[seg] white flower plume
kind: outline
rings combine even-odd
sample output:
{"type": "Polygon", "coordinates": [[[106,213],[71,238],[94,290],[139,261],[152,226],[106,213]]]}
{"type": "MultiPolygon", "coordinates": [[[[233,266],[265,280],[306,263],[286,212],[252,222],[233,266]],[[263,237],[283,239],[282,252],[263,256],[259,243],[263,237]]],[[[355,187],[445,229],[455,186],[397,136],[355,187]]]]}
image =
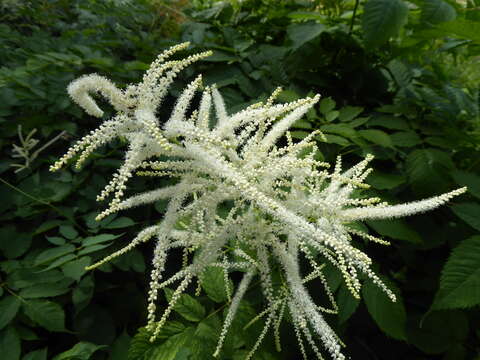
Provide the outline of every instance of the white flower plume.
{"type": "Polygon", "coordinates": [[[204,270],[210,266],[223,268],[227,279],[229,271],[241,271],[245,273],[233,294],[214,356],[218,355],[243,297],[255,275],[259,276],[267,308],[259,317],[266,316],[265,327],[246,359],[251,357],[270,328],[274,331],[277,347],[280,348],[278,329],[286,309],[290,312],[303,357],[307,358],[303,343],[307,341],[319,359],[318,339],[333,359],[346,359],[341,352],[341,343],[322,316],[322,312],[335,313],[338,308],[318,261],[328,261],[340,270],[348,288],[355,297],[359,297],[361,286],[358,274],[363,273],[382,289],[395,302],[395,296],[371,269],[371,258],[353,246],[352,235],[383,244],[388,242],[348,226],[354,221],[406,216],[436,208],[467,189],[463,188],[430,199],[399,205],[380,203],[380,199],[353,197],[353,191],[367,187],[364,181],[371,169],[367,168],[371,155],[353,167],[343,172],[340,157],[331,173],[327,171],[328,164],[316,160],[317,147],[314,139],[320,132],[314,132],[298,143],[293,143],[287,130],[319,101],[319,95],[284,104],[273,104],[278,88],[267,102],[255,104],[235,114],[228,114],[219,91],[213,86],[204,89],[198,110],[189,109],[192,99],[202,86],[202,77],[197,77],[180,95],[168,121],[160,122],[156,115],[156,111],[177,73],[188,65],[207,56],[209,52],[197,54],[180,61],[166,60],[175,52],[188,47],[187,43],[172,47],[157,58],[143,77],[143,82],[120,90],[108,80],[98,75],[87,75],[71,83],[68,89],[72,99],[90,115],[101,117],[103,113],[89,93],[97,92],[109,100],[118,114],[75,144],[50,170],[56,170],[78,154],[77,167],[98,147],[121,135],[129,141],[124,163],[98,197],[100,201],[113,193],[113,199],[97,219],[119,211],[165,199],[169,200],[166,212],[160,222],[145,229],[127,246],[90,267],[92,269],[150,239],[156,239],[148,300],[148,322],[154,340],[179,298],[195,279],[201,283],[204,270]],[[178,178],[177,184],[146,192],[123,199],[127,181],[134,175],[178,178]],[[168,280],[162,278],[169,250],[183,247],[188,260],[188,251],[196,255],[168,280]],[[315,304],[305,286],[305,282],[319,280],[331,302],[331,310],[315,304]],[[176,282],[180,282],[158,322],[156,318],[156,302],[159,290],[176,282]],[[278,285],[272,281],[272,267],[280,270],[284,284],[278,285]],[[307,262],[311,268],[310,274],[302,274],[300,262],[307,262]],[[278,147],[277,142],[286,134],[287,146],[278,147]],[[227,216],[220,216],[219,208],[229,208],[227,216]],[[217,122],[210,120],[214,112],[217,122]]]}

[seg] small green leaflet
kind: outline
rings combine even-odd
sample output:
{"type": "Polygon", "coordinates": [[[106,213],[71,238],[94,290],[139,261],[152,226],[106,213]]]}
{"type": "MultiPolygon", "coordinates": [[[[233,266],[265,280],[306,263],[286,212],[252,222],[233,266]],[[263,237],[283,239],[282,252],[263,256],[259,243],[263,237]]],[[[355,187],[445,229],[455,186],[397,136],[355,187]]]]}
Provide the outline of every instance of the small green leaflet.
{"type": "MultiPolygon", "coordinates": [[[[226,285],[224,279],[224,270],[218,267],[214,267],[210,266],[205,271],[202,277],[201,285],[204,290],[210,299],[218,303],[225,302],[227,299],[227,290],[226,285]]],[[[230,292],[232,288],[233,290],[233,285],[229,279],[229,284],[230,292]]]]}
{"type": "Polygon", "coordinates": [[[90,359],[93,354],[94,353],[99,350],[108,347],[105,345],[99,345],[87,342],[79,342],[69,350],[58,355],[51,360],[86,360],[90,359]]]}
{"type": "Polygon", "coordinates": [[[13,326],[10,326],[0,332],[0,352],[2,360],[19,360],[21,352],[21,341],[19,337],[17,332],[13,326]]]}
{"type": "Polygon", "coordinates": [[[15,316],[21,304],[20,299],[15,296],[8,296],[0,300],[0,329],[3,329],[15,316]]]}
{"type": "Polygon", "coordinates": [[[54,302],[46,300],[30,300],[23,304],[23,309],[26,315],[33,321],[48,330],[53,331],[65,331],[65,315],[63,310],[60,305],[54,302]]]}
{"type": "MultiPolygon", "coordinates": [[[[179,299],[174,306],[174,310],[179,314],[186,319],[190,321],[197,322],[203,319],[205,315],[205,310],[203,306],[195,299],[191,296],[187,294],[182,294],[179,299]]],[[[173,294],[173,290],[166,288],[164,289],[168,302],[170,300],[173,294]]]]}

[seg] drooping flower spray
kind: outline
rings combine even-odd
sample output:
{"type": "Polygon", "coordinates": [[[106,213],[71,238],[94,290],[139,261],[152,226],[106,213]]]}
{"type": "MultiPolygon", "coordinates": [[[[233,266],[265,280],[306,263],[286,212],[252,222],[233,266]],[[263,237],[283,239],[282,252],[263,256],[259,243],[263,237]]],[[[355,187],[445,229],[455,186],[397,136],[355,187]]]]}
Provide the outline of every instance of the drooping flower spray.
{"type": "Polygon", "coordinates": [[[324,136],[316,130],[300,142],[293,143],[288,129],[319,101],[319,95],[283,104],[273,104],[279,89],[264,103],[257,103],[237,113],[228,114],[222,97],[215,86],[202,88],[202,79],[199,75],[180,95],[168,121],[159,121],[156,112],[178,72],[192,63],[208,56],[211,52],[204,52],[179,60],[168,60],[172,54],[189,46],[188,42],[168,49],[154,61],[140,83],[121,90],[108,80],[98,75],[83,76],[70,84],[68,91],[73,100],[92,116],[102,117],[103,113],[91,95],[103,95],[118,113],[75,144],[50,170],[57,170],[78,154],[77,167],[97,148],[120,136],[128,140],[128,147],[124,162],[98,197],[100,201],[112,196],[109,206],[96,218],[99,220],[118,211],[167,199],[169,204],[163,219],[140,232],[130,244],[88,268],[93,269],[150,239],[156,240],[148,299],[148,326],[154,340],[181,295],[195,279],[200,283],[206,267],[213,266],[223,269],[226,279],[231,271],[243,271],[243,277],[233,293],[214,355],[218,355],[243,297],[255,276],[259,278],[266,304],[264,328],[247,357],[251,357],[269,330],[273,329],[278,344],[278,327],[285,314],[289,310],[302,355],[306,358],[304,342],[309,344],[318,358],[322,358],[318,345],[319,341],[333,359],[346,359],[341,350],[341,342],[324,319],[322,312],[336,312],[338,308],[318,260],[323,259],[339,269],[348,288],[355,298],[359,297],[361,286],[359,274],[365,274],[395,302],[395,296],[371,269],[372,259],[353,245],[352,235],[384,245],[388,242],[349,226],[352,222],[370,219],[384,219],[406,216],[436,208],[467,190],[463,188],[429,199],[400,205],[389,205],[376,198],[358,198],[353,191],[369,187],[364,182],[370,170],[371,155],[348,170],[342,169],[341,157],[337,159],[333,171],[328,171],[329,164],[316,160],[317,145],[314,138],[324,136]],[[176,178],[176,184],[124,198],[128,180],[134,175],[176,178]],[[162,278],[169,250],[180,247],[196,254],[190,262],[168,279],[162,278]],[[320,307],[313,301],[304,284],[314,280],[320,282],[332,304],[332,309],[320,307]],[[156,303],[160,289],[178,283],[167,308],[157,318],[156,303]],[[282,288],[272,284],[272,268],[279,269],[284,280],[282,288]],[[202,95],[199,108],[189,112],[193,96],[202,89],[202,95]],[[304,275],[300,269],[300,260],[310,264],[311,272],[304,275]],[[231,205],[227,215],[220,216],[219,207],[227,202],[231,205]],[[278,147],[277,140],[286,135],[287,146],[278,147]],[[182,229],[177,226],[182,219],[189,219],[182,229]]]}

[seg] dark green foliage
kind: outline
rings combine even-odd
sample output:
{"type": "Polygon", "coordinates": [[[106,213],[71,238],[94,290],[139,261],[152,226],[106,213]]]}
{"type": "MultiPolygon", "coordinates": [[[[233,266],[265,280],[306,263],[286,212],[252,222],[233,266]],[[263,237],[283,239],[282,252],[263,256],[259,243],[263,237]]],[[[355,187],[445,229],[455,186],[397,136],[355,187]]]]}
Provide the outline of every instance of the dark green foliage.
{"type": "MultiPolygon", "coordinates": [[[[367,222],[369,231],[393,242],[390,248],[358,241],[378,264],[377,272],[388,278],[399,299],[393,304],[369,282],[365,283],[360,302],[349,294],[336,271],[327,265],[324,271],[341,309],[337,317],[326,317],[347,346],[345,352],[355,359],[474,359],[480,346],[479,282],[480,146],[479,72],[480,32],[479,0],[468,1],[468,9],[451,0],[413,0],[321,1],[313,2],[261,0],[197,3],[185,15],[183,24],[165,26],[163,7],[142,0],[123,5],[104,0],[50,0],[18,2],[20,7],[1,7],[0,42],[0,149],[2,156],[0,163],[0,352],[2,360],[91,359],[128,360],[159,359],[211,359],[228,303],[227,290],[222,270],[212,267],[201,281],[201,296],[183,295],[157,341],[150,343],[146,328],[146,299],[151,248],[146,245],[90,273],[83,269],[126,243],[145,225],[160,220],[166,204],[111,216],[97,223],[94,219],[99,208],[93,200],[121,159],[121,141],[96,152],[82,173],[72,168],[51,175],[46,169],[70,143],[95,127],[95,122],[72,103],[66,94],[67,83],[83,74],[97,72],[122,85],[137,81],[156,55],[172,43],[192,41],[192,50],[213,49],[215,55],[181,74],[164,107],[169,108],[185,82],[200,71],[208,84],[217,83],[231,113],[266,97],[278,86],[284,86],[279,101],[290,101],[310,93],[322,93],[320,105],[294,126],[292,138],[302,139],[315,129],[322,129],[328,141],[319,143],[322,158],[331,162],[340,154],[348,166],[368,153],[375,154],[374,171],[368,178],[371,193],[393,203],[410,201],[467,185],[469,192],[448,206],[427,214],[400,220],[367,222]],[[15,174],[10,166],[22,159],[12,158],[12,143],[19,144],[17,125],[24,136],[36,127],[37,148],[65,129],[67,133],[40,154],[27,169],[15,174]]],[[[244,328],[263,308],[256,283],[250,288],[226,339],[221,359],[244,359],[261,330],[262,319],[244,328]]],[[[297,359],[299,353],[287,316],[280,328],[282,352],[277,354],[273,339],[266,339],[254,359],[297,359]]],[[[130,183],[134,192],[150,187],[148,181],[135,180],[130,183]]],[[[172,266],[181,261],[181,254],[173,254],[172,266]]],[[[239,280],[233,276],[229,288],[239,280]]],[[[159,310],[167,303],[161,298],[159,310]]]]}

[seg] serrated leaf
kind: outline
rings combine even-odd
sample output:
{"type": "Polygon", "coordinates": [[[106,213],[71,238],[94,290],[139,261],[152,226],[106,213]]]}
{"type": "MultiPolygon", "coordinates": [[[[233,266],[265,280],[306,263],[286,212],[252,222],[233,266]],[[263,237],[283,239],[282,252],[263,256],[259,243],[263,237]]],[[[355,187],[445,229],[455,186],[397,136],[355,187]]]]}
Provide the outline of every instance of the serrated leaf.
{"type": "Polygon", "coordinates": [[[81,280],[80,279],[85,273],[86,272],[85,267],[89,266],[91,263],[91,258],[86,256],[79,259],[70,262],[62,266],[62,270],[65,276],[73,279],[77,281],[81,280]]]}
{"type": "Polygon", "coordinates": [[[38,350],[32,351],[25,355],[22,359],[23,360],[47,360],[47,353],[48,349],[47,348],[43,348],[38,350]]]}
{"type": "MultiPolygon", "coordinates": [[[[218,303],[225,302],[227,299],[227,290],[225,285],[224,276],[224,271],[218,267],[213,267],[211,266],[206,268],[206,269],[202,275],[202,281],[201,283],[202,287],[209,298],[218,303]]],[[[233,284],[229,281],[230,290],[233,288],[233,284]]]]}
{"type": "Polygon", "coordinates": [[[58,267],[76,258],[77,256],[73,254],[68,254],[66,255],[61,257],[52,262],[48,267],[41,271],[42,272],[50,270],[58,267]]]}
{"type": "Polygon", "coordinates": [[[418,244],[422,242],[422,240],[419,234],[405,223],[402,219],[390,219],[386,220],[370,220],[365,222],[380,235],[394,239],[407,241],[411,243],[418,244]]]}
{"type": "MultiPolygon", "coordinates": [[[[205,315],[205,310],[203,306],[195,299],[191,296],[187,294],[182,294],[179,299],[174,306],[174,310],[183,317],[187,320],[197,322],[203,319],[205,315]]],[[[173,293],[173,290],[166,288],[164,290],[168,301],[170,301],[173,293]]]]}
{"type": "Polygon", "coordinates": [[[0,251],[3,252],[8,259],[13,259],[18,257],[24,254],[30,247],[32,242],[32,238],[29,234],[25,233],[19,233],[14,226],[3,226],[0,230],[0,251]]]}
{"type": "Polygon", "coordinates": [[[51,331],[65,331],[65,315],[63,310],[59,304],[50,301],[44,300],[31,300],[23,304],[23,308],[26,315],[33,321],[44,328],[51,331]]]}
{"type": "Polygon", "coordinates": [[[0,332],[0,352],[2,360],[19,360],[21,352],[21,342],[16,330],[12,327],[9,327],[0,332]]]}
{"type": "Polygon", "coordinates": [[[456,183],[461,186],[468,186],[468,192],[474,196],[480,199],[480,176],[470,172],[463,171],[457,170],[459,171],[453,171],[451,174],[456,183]]]}
{"type": "Polygon", "coordinates": [[[339,120],[343,122],[348,122],[352,120],[362,113],[363,109],[362,107],[346,106],[339,110],[339,120]]]}
{"type": "Polygon", "coordinates": [[[472,227],[476,229],[476,230],[480,230],[480,216],[479,218],[480,210],[480,204],[476,203],[462,203],[451,206],[452,211],[460,218],[472,227]]]}
{"type": "Polygon", "coordinates": [[[312,40],[318,36],[327,29],[327,27],[314,21],[311,21],[303,23],[290,25],[287,29],[287,34],[289,38],[292,42],[292,48],[297,49],[304,44],[312,40]]]}
{"type": "Polygon", "coordinates": [[[83,238],[82,245],[85,247],[109,241],[118,238],[124,234],[112,235],[114,234],[99,234],[101,235],[91,236],[84,239],[83,238]]]}
{"type": "Polygon", "coordinates": [[[86,247],[78,252],[79,257],[80,256],[89,254],[103,249],[112,245],[111,241],[110,243],[104,244],[97,244],[86,247]]]}
{"type": "Polygon", "coordinates": [[[380,130],[372,129],[369,129],[365,130],[358,130],[358,134],[367,140],[375,144],[385,147],[392,147],[393,145],[391,140],[388,134],[380,130]]]}
{"type": "Polygon", "coordinates": [[[78,236],[78,232],[70,225],[63,225],[59,227],[59,230],[60,234],[66,238],[71,240],[76,238],[78,236]]]}
{"type": "Polygon", "coordinates": [[[16,315],[21,304],[19,297],[9,295],[1,300],[0,301],[0,329],[3,329],[16,315]]]}
{"type": "Polygon", "coordinates": [[[401,132],[396,132],[390,135],[391,140],[393,144],[393,145],[401,147],[412,147],[421,144],[422,142],[421,138],[414,132],[412,131],[403,131],[401,132]]]}
{"type": "Polygon", "coordinates": [[[455,9],[451,5],[446,2],[442,0],[423,0],[421,20],[432,24],[444,22],[451,21],[455,19],[457,15],[455,9]]]}
{"type": "Polygon", "coordinates": [[[422,321],[419,319],[410,327],[408,335],[408,341],[427,354],[439,354],[443,353],[455,345],[464,341],[468,333],[468,320],[463,312],[451,310],[449,311],[436,311],[427,315],[427,317],[422,321]]]}
{"type": "Polygon", "coordinates": [[[39,254],[36,258],[33,266],[37,266],[45,264],[50,262],[60,257],[70,253],[74,251],[75,250],[75,246],[70,244],[66,244],[50,249],[46,250],[39,254]]]}
{"type": "Polygon", "coordinates": [[[177,334],[170,337],[162,344],[149,351],[148,356],[145,360],[174,360],[179,350],[183,348],[184,344],[191,339],[194,333],[194,329],[190,327],[185,329],[182,333],[177,334]]]}
{"type": "Polygon", "coordinates": [[[432,309],[450,309],[471,307],[480,304],[480,236],[474,236],[465,240],[453,250],[444,267],[442,273],[440,280],[440,287],[435,297],[432,309]]]}
{"type": "Polygon", "coordinates": [[[75,345],[69,350],[55,356],[52,360],[86,360],[90,359],[93,354],[98,350],[103,349],[107,347],[106,345],[99,345],[87,342],[80,342],[75,345]]]}
{"type": "Polygon", "coordinates": [[[351,316],[356,310],[360,302],[360,300],[354,298],[350,291],[346,287],[345,285],[341,285],[339,289],[337,296],[337,303],[339,311],[338,312],[338,320],[341,324],[348,320],[351,316]]]}
{"type": "Polygon", "coordinates": [[[396,36],[407,21],[408,15],[408,9],[405,3],[401,0],[368,0],[364,6],[364,12],[362,22],[365,40],[368,46],[378,46],[383,44],[390,38],[396,36]]]}
{"type": "Polygon", "coordinates": [[[402,297],[400,295],[399,291],[388,281],[382,278],[382,280],[386,283],[387,287],[393,291],[397,297],[396,302],[392,302],[384,292],[376,285],[369,281],[364,284],[362,288],[362,296],[368,311],[379,327],[383,331],[388,335],[398,340],[406,340],[406,315],[402,297]]]}
{"type": "Polygon", "coordinates": [[[64,279],[61,281],[53,283],[41,284],[36,284],[30,287],[24,288],[19,294],[22,298],[29,299],[59,296],[68,292],[69,290],[69,286],[72,281],[68,279],[64,279]]]}
{"type": "Polygon", "coordinates": [[[418,149],[413,151],[407,156],[406,163],[406,170],[411,184],[416,192],[422,195],[432,195],[432,192],[443,192],[449,189],[448,173],[454,168],[454,165],[449,154],[445,152],[435,149],[418,149]]]}
{"type": "Polygon", "coordinates": [[[406,181],[406,178],[400,175],[385,173],[378,171],[374,171],[369,175],[367,179],[367,183],[371,185],[376,189],[381,190],[387,190],[392,189],[400,185],[406,181]]]}
{"type": "Polygon", "coordinates": [[[127,217],[121,217],[116,219],[115,219],[111,222],[108,224],[104,226],[104,228],[109,229],[117,229],[131,226],[135,224],[135,222],[131,219],[127,217]]]}
{"type": "Polygon", "coordinates": [[[330,98],[325,98],[320,101],[320,107],[319,105],[320,112],[324,115],[325,115],[335,109],[336,103],[334,100],[329,97],[330,98]]]}

